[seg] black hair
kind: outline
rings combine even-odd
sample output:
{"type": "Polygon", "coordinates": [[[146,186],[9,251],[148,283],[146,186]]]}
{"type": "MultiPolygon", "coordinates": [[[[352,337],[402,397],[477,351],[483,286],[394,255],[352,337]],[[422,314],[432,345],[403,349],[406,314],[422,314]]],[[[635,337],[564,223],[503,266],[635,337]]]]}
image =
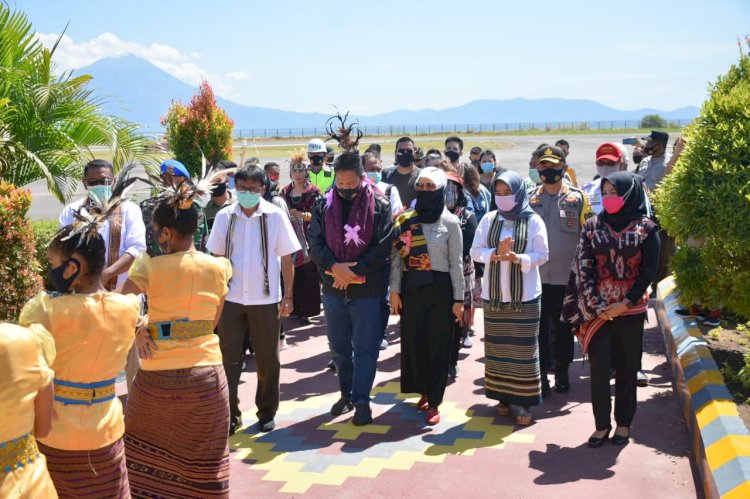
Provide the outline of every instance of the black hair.
{"type": "Polygon", "coordinates": [[[279,168],[279,165],[275,162],[268,162],[264,164],[263,168],[266,173],[269,169],[274,167],[279,168]]]}
{"type": "Polygon", "coordinates": [[[486,150],[482,151],[481,150],[480,159],[487,156],[491,156],[494,160],[497,160],[497,158],[494,152],[490,149],[484,149],[486,150]]]}
{"type": "Polygon", "coordinates": [[[244,181],[253,181],[258,183],[262,185],[265,184],[265,180],[266,176],[265,171],[256,164],[249,165],[245,164],[248,166],[238,169],[235,173],[235,182],[244,181]]]}
{"type": "Polygon", "coordinates": [[[481,154],[482,152],[482,151],[481,147],[475,146],[471,148],[470,153],[471,154],[481,154]]]}
{"type": "Polygon", "coordinates": [[[425,157],[431,154],[435,154],[442,158],[442,152],[437,149],[433,149],[435,148],[428,150],[426,154],[425,153],[425,157]]]}
{"type": "MultiPolygon", "coordinates": [[[[380,159],[381,155],[382,148],[381,148],[380,144],[374,143],[369,145],[365,151],[365,154],[369,153],[380,159]]],[[[363,161],[364,163],[364,158],[363,161]]]]}
{"type": "Polygon", "coordinates": [[[92,277],[98,276],[102,273],[105,264],[106,246],[103,238],[99,232],[87,236],[86,232],[70,235],[73,230],[73,225],[67,225],[58,230],[58,231],[50,242],[48,248],[59,253],[60,253],[64,260],[68,260],[74,253],[78,253],[86,262],[88,269],[85,275],[92,277]]]}
{"type": "Polygon", "coordinates": [[[401,137],[397,140],[395,146],[397,152],[400,144],[406,142],[411,142],[413,146],[415,141],[411,138],[407,136],[402,136],[404,137],[401,137]]]}
{"type": "Polygon", "coordinates": [[[83,171],[83,177],[85,178],[87,174],[89,169],[96,169],[105,168],[109,169],[113,174],[114,172],[113,165],[105,160],[100,159],[96,159],[89,162],[84,166],[83,171]]]}
{"type": "Polygon", "coordinates": [[[198,226],[198,211],[194,204],[189,209],[178,209],[176,216],[173,206],[166,199],[159,202],[152,215],[152,221],[161,228],[167,227],[176,231],[181,235],[187,237],[192,237],[197,230],[198,226]]]}
{"type": "Polygon", "coordinates": [[[347,151],[340,154],[334,159],[333,168],[335,172],[346,171],[356,171],[361,176],[364,174],[363,163],[358,151],[355,150],[351,151],[347,151]]]}
{"type": "Polygon", "coordinates": [[[237,167],[237,164],[230,160],[222,160],[217,163],[216,167],[221,170],[235,168],[237,167]]]}
{"type": "Polygon", "coordinates": [[[549,147],[549,144],[546,143],[542,143],[536,148],[532,154],[533,157],[539,156],[539,153],[540,155],[542,149],[549,147]]]}
{"type": "Polygon", "coordinates": [[[380,156],[374,151],[366,151],[361,157],[362,165],[364,169],[364,166],[367,162],[368,161],[372,159],[380,160],[380,156]]]}
{"type": "Polygon", "coordinates": [[[567,140],[563,139],[559,139],[559,140],[555,142],[555,146],[557,146],[564,145],[564,146],[569,148],[569,143],[567,140]]]}
{"type": "Polygon", "coordinates": [[[457,136],[451,136],[447,138],[446,137],[444,144],[446,147],[449,142],[455,142],[459,144],[459,151],[463,151],[464,144],[462,139],[457,136]]]}

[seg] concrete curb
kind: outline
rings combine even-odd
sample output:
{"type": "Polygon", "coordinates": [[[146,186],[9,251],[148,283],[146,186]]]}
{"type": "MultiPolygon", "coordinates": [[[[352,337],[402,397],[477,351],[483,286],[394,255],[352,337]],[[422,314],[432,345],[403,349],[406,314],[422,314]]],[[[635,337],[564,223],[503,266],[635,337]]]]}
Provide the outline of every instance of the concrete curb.
{"type": "Polygon", "coordinates": [[[680,307],[679,296],[672,276],[660,282],[658,286],[657,317],[666,345],[667,354],[674,375],[675,389],[680,397],[683,414],[692,438],[695,461],[706,497],[737,498],[750,498],[750,435],[740,417],[731,395],[724,384],[723,378],[694,319],[683,319],[674,312],[680,307]]]}

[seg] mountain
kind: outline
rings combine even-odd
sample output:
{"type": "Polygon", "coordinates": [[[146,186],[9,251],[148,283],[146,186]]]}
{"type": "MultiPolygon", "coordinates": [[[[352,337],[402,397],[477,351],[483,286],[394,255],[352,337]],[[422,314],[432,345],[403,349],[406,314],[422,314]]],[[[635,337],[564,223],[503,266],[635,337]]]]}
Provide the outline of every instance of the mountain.
{"type": "MultiPolygon", "coordinates": [[[[667,120],[692,119],[698,115],[699,109],[693,105],[670,111],[651,109],[617,110],[591,100],[560,99],[556,98],[534,99],[517,98],[508,100],[477,100],[458,107],[442,109],[399,110],[372,116],[358,116],[362,126],[464,124],[574,122],[588,121],[637,120],[648,114],[658,114],[667,120]]],[[[147,61],[132,55],[102,59],[75,72],[94,76],[92,85],[99,96],[109,99],[103,107],[109,113],[129,119],[149,130],[159,130],[160,117],[165,114],[173,100],[189,101],[197,89],[181,81],[147,61]]],[[[236,129],[322,127],[329,115],[317,113],[305,113],[242,105],[217,97],[218,105],[227,111],[234,121],[236,129]]]]}

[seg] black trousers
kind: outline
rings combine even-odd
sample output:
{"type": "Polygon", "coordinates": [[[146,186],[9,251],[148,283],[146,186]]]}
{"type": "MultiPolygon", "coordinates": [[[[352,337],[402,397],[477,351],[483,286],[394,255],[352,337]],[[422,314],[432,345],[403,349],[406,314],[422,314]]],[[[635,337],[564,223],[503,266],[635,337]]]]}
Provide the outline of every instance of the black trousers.
{"type": "Polygon", "coordinates": [[[574,349],[574,338],[571,325],[560,320],[566,289],[565,285],[542,284],[540,323],[538,339],[540,356],[540,368],[543,375],[547,372],[552,360],[560,364],[569,364],[573,361],[574,349]],[[554,338],[554,350],[549,344],[554,338]]]}
{"type": "Polygon", "coordinates": [[[218,328],[223,359],[229,391],[230,418],[241,421],[241,411],[239,407],[238,387],[242,370],[242,359],[244,338],[249,333],[256,360],[257,372],[257,386],[255,399],[258,420],[263,421],[273,419],[278,409],[280,394],[279,382],[280,378],[280,363],[278,347],[280,326],[279,305],[275,304],[246,306],[227,301],[224,306],[218,328]]]}
{"type": "Polygon", "coordinates": [[[597,431],[605,430],[610,426],[611,402],[610,377],[610,368],[614,367],[616,371],[615,400],[615,420],[618,426],[629,427],[636,411],[637,397],[637,375],[640,365],[645,314],[621,316],[603,325],[594,335],[589,343],[588,352],[590,360],[591,388],[591,396],[597,431]]]}

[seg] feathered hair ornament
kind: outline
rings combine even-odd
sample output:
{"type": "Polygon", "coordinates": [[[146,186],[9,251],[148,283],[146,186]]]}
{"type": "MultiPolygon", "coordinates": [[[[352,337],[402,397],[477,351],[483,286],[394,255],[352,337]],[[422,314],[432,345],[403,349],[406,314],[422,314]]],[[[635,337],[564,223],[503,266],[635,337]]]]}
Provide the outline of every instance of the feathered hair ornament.
{"type": "Polygon", "coordinates": [[[206,172],[205,162],[202,168],[203,178],[193,180],[183,177],[175,177],[171,175],[164,175],[156,176],[149,173],[149,179],[145,181],[160,193],[156,196],[158,202],[166,201],[173,210],[176,218],[180,210],[189,210],[195,202],[208,198],[213,187],[225,181],[227,175],[235,172],[236,168],[223,169],[213,166],[206,172]],[[181,178],[178,184],[174,181],[181,178]]]}
{"type": "Polygon", "coordinates": [[[359,128],[359,121],[347,125],[346,121],[349,114],[348,110],[343,117],[337,110],[336,115],[332,116],[326,122],[325,128],[330,138],[336,140],[343,152],[352,152],[356,150],[360,140],[363,136],[363,132],[359,128]],[[335,128],[334,123],[338,120],[338,127],[335,128]],[[356,130],[356,139],[352,136],[356,130]]]}
{"type": "Polygon", "coordinates": [[[304,169],[305,165],[306,149],[301,147],[299,150],[292,152],[289,162],[291,170],[298,169],[304,169]]]}
{"type": "Polygon", "coordinates": [[[89,198],[90,203],[84,203],[73,215],[75,220],[69,230],[59,230],[50,243],[58,238],[62,242],[80,235],[78,246],[88,245],[92,237],[98,234],[100,227],[107,221],[114,217],[124,200],[126,200],[132,184],[141,179],[137,177],[130,177],[132,171],[136,168],[136,164],[132,163],[122,168],[113,181],[111,196],[103,202],[89,198]]]}

